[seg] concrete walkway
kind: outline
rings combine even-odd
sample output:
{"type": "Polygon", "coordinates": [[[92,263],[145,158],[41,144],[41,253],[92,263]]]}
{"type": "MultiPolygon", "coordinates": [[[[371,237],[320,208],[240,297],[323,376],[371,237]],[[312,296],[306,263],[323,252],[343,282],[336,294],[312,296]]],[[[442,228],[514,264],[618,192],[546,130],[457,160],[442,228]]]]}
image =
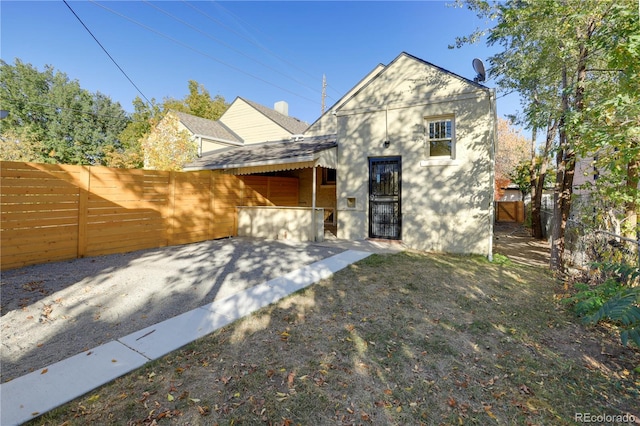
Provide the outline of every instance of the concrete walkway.
{"type": "Polygon", "coordinates": [[[0,385],[0,424],[4,426],[20,424],[70,401],[92,390],[136,369],[263,307],[273,303],[290,294],[328,277],[351,264],[367,257],[373,252],[380,252],[381,247],[362,245],[366,251],[350,249],[239,292],[147,327],[118,339],[103,344],[0,385]]]}

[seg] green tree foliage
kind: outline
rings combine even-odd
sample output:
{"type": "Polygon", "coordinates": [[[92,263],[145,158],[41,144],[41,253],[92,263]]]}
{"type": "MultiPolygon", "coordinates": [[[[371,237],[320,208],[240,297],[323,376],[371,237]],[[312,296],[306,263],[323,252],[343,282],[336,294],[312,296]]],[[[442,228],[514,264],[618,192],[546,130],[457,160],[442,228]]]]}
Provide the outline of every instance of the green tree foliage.
{"type": "Polygon", "coordinates": [[[180,130],[180,126],[178,118],[172,114],[167,114],[160,122],[151,129],[150,133],[143,138],[141,142],[143,150],[145,154],[145,167],[160,170],[166,170],[170,171],[182,169],[183,165],[193,160],[197,157],[197,144],[192,140],[189,132],[185,130],[180,130]]]}
{"type": "Polygon", "coordinates": [[[66,75],[47,65],[42,73],[32,66],[16,59],[14,66],[0,60],[0,100],[2,108],[9,111],[9,115],[0,122],[0,133],[3,139],[14,140],[14,146],[24,150],[21,158],[29,161],[72,164],[105,164],[106,147],[120,147],[118,136],[128,123],[127,115],[118,102],[114,103],[109,97],[98,92],[94,94],[82,89],[77,80],[70,80],[66,75]]]}
{"type": "Polygon", "coordinates": [[[495,26],[485,31],[479,30],[470,36],[458,39],[458,45],[473,41],[487,33],[488,44],[502,47],[499,53],[489,58],[489,75],[495,78],[499,89],[505,91],[517,91],[523,96],[523,124],[534,130],[546,127],[555,138],[557,126],[557,136],[551,149],[556,158],[556,175],[552,258],[551,267],[563,270],[564,232],[571,208],[573,182],[576,160],[580,156],[600,153],[601,166],[613,184],[607,186],[612,200],[618,196],[630,223],[637,223],[638,199],[636,195],[640,172],[638,133],[640,49],[637,1],[623,0],[615,2],[596,0],[512,0],[496,3],[480,0],[467,0],[464,4],[484,19],[495,19],[495,26]]]}
{"type": "MultiPolygon", "coordinates": [[[[151,135],[152,130],[169,111],[174,110],[213,120],[217,120],[226,110],[229,106],[222,96],[218,95],[212,98],[208,91],[200,84],[190,79],[188,83],[189,93],[181,100],[166,97],[161,104],[157,104],[153,98],[151,105],[146,104],[138,97],[133,101],[134,111],[126,128],[120,135],[121,147],[111,149],[107,157],[108,164],[113,167],[124,167],[128,168],[143,167],[145,152],[143,145],[150,149],[150,144],[154,141],[159,141],[156,136],[151,135]]],[[[166,147],[159,147],[153,155],[156,156],[163,152],[168,154],[166,147]]],[[[160,163],[159,168],[166,167],[165,160],[161,161],[157,156],[155,161],[160,163]]],[[[171,137],[180,140],[180,135],[176,134],[171,137]]],[[[169,130],[165,129],[165,133],[169,130]]]]}
{"type": "Polygon", "coordinates": [[[600,25],[593,39],[594,50],[600,53],[599,60],[590,72],[594,81],[585,97],[585,113],[583,119],[577,123],[583,136],[583,145],[579,147],[579,152],[582,156],[595,158],[595,166],[599,173],[598,179],[592,189],[597,198],[606,200],[622,212],[622,232],[634,239],[638,230],[638,211],[640,204],[640,193],[638,186],[640,179],[640,77],[640,20],[637,5],[630,1],[622,1],[610,4],[607,20],[600,25]]]}
{"type": "Polygon", "coordinates": [[[120,146],[111,146],[107,153],[106,160],[108,166],[120,168],[143,168],[144,158],[141,142],[144,137],[149,134],[152,128],[157,124],[161,117],[161,106],[157,104],[153,98],[150,105],[144,102],[140,97],[136,97],[133,101],[134,111],[131,115],[129,123],[119,136],[120,146]]]}
{"type": "Polygon", "coordinates": [[[577,293],[564,302],[570,304],[577,315],[584,318],[585,323],[594,324],[601,322],[609,322],[614,324],[619,328],[621,340],[624,345],[631,341],[640,347],[640,288],[637,284],[640,274],[640,270],[624,263],[608,263],[596,264],[594,268],[601,281],[597,284],[576,283],[577,293]]]}
{"type": "Polygon", "coordinates": [[[229,106],[221,95],[216,95],[213,99],[204,86],[191,79],[188,83],[189,94],[182,100],[178,100],[171,98],[166,98],[163,103],[163,109],[166,113],[171,110],[179,111],[200,117],[215,120],[219,119],[229,106]]]}

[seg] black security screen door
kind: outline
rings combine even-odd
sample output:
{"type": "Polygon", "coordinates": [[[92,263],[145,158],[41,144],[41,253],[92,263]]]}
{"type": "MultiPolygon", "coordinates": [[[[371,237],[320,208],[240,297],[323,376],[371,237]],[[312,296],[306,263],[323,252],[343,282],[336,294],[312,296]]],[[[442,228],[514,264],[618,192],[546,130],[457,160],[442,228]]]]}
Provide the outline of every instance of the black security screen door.
{"type": "Polygon", "coordinates": [[[385,157],[383,158],[370,158],[369,163],[370,174],[369,183],[369,238],[400,239],[401,235],[401,158],[399,157],[385,157]]]}

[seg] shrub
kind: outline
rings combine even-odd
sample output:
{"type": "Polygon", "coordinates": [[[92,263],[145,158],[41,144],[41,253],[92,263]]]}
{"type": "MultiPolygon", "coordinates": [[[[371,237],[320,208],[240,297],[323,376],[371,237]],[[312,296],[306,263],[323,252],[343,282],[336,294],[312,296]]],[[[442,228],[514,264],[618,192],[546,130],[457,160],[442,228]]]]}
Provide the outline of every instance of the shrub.
{"type": "Polygon", "coordinates": [[[594,325],[600,322],[608,322],[618,327],[623,346],[630,340],[640,347],[640,286],[638,286],[639,269],[624,263],[603,263],[593,265],[604,281],[596,285],[583,283],[576,283],[576,294],[565,300],[573,306],[573,310],[578,316],[583,317],[585,323],[594,325]]]}

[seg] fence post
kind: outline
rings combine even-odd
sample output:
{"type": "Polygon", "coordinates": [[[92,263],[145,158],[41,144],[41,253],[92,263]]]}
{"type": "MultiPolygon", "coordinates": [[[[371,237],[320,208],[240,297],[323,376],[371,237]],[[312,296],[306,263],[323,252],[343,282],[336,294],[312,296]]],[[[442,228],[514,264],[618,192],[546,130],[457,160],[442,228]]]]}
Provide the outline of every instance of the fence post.
{"type": "Polygon", "coordinates": [[[214,229],[215,205],[214,189],[215,187],[215,180],[213,172],[209,170],[208,172],[209,176],[209,194],[208,192],[209,200],[209,204],[208,227],[208,239],[213,239],[214,229]]]}
{"type": "Polygon", "coordinates": [[[175,202],[176,180],[176,172],[170,170],[169,175],[169,196],[167,210],[166,226],[167,238],[167,245],[173,245],[174,228],[175,224],[174,218],[175,214],[175,202]]]}
{"type": "Polygon", "coordinates": [[[79,190],[78,213],[78,224],[77,257],[81,258],[85,256],[87,251],[87,243],[88,239],[87,234],[88,210],[88,201],[90,190],[90,181],[91,171],[88,166],[81,166],[80,171],[80,181],[78,186],[79,190]]]}

